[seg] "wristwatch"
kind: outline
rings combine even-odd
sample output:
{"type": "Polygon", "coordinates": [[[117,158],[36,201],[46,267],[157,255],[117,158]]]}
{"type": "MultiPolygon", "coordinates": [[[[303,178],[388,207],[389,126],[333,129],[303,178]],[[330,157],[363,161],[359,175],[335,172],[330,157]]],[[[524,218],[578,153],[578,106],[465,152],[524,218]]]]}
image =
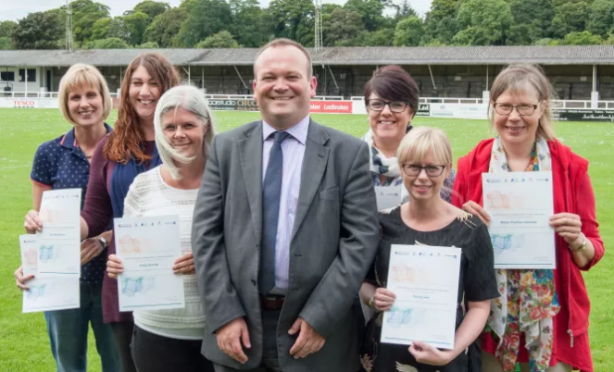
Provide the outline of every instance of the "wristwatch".
{"type": "Polygon", "coordinates": [[[101,244],[103,249],[103,250],[107,248],[108,246],[108,242],[107,244],[106,238],[105,240],[102,236],[98,236],[97,238],[101,244]]]}
{"type": "Polygon", "coordinates": [[[588,240],[584,234],[582,234],[584,239],[583,240],[582,244],[577,248],[573,248],[570,246],[568,246],[571,252],[578,252],[583,250],[586,248],[588,240]]]}

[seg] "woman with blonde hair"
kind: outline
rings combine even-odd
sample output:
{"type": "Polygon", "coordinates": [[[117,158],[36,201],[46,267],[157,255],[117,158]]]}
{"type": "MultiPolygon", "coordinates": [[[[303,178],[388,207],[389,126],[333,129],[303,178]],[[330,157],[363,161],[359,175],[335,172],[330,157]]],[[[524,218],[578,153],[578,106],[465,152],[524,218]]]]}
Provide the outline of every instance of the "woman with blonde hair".
{"type": "MultiPolygon", "coordinates": [[[[122,217],[124,213],[124,199],[132,182],[137,175],[155,167],[161,163],[160,157],[155,147],[154,114],[156,105],[162,94],[179,83],[179,75],[168,59],[158,53],[145,53],[136,57],[127,68],[123,78],[118,116],[113,132],[102,140],[94,152],[92,160],[92,172],[88,185],[81,217],[81,237],[85,238],[96,235],[105,230],[112,219],[122,217]]],[[[105,323],[111,323],[121,359],[123,372],[136,372],[130,352],[130,343],[133,331],[133,321],[131,312],[119,312],[117,282],[106,277],[103,280],[103,318],[105,323]]],[[[33,229],[41,228],[42,224],[36,212],[26,216],[26,224],[33,229]]],[[[115,242],[112,238],[108,243],[108,254],[115,254],[115,242]]]]}
{"type": "Polygon", "coordinates": [[[507,67],[496,77],[491,90],[491,123],[497,134],[495,138],[482,141],[466,156],[459,159],[457,177],[454,185],[453,204],[475,215],[488,225],[490,217],[483,208],[482,173],[551,171],[553,179],[554,214],[550,219],[550,225],[556,234],[556,270],[496,270],[496,283],[502,295],[492,302],[486,331],[482,336],[483,368],[486,372],[513,371],[518,361],[523,371],[540,372],[544,371],[555,372],[572,370],[593,371],[588,335],[589,299],[581,272],[594,266],[603,256],[604,248],[596,220],[594,195],[587,171],[588,161],[575,154],[557,140],[551,125],[551,86],[539,67],[527,64],[515,64],[507,67]]]}
{"type": "MultiPolygon", "coordinates": [[[[135,328],[132,343],[132,353],[137,370],[152,372],[161,371],[204,372],[213,370],[213,365],[200,353],[204,331],[205,316],[198,291],[190,237],[194,207],[204,170],[209,147],[216,131],[204,96],[196,87],[178,86],[167,91],[159,100],[154,119],[156,146],[163,161],[162,165],[137,176],[132,184],[125,200],[124,217],[179,215],[182,256],[177,259],[172,271],[177,275],[184,275],[185,309],[134,311],[135,328]]],[[[113,253],[108,260],[108,276],[114,279],[123,271],[122,261],[113,253]]]]}
{"type": "MultiPolygon", "coordinates": [[[[41,205],[42,195],[45,190],[72,188],[81,188],[84,195],[89,181],[91,159],[97,145],[112,129],[104,121],[108,116],[112,107],[112,102],[105,79],[95,67],[84,64],[74,64],[60,80],[58,101],[60,109],[65,119],[74,126],[66,134],[40,145],[35,155],[31,174],[34,209],[27,214],[37,215],[41,205]]],[[[106,260],[105,248],[112,235],[101,230],[99,236],[86,239],[81,244],[82,251],[80,285],[80,308],[67,310],[47,311],[45,315],[52,353],[59,371],[87,371],[87,359],[88,331],[90,324],[93,330],[97,349],[101,359],[103,372],[116,372],[120,367],[119,358],[111,327],[103,323],[102,314],[102,285],[106,260]]],[[[24,276],[21,266],[15,273],[17,287],[23,290],[28,290],[27,282],[34,276],[24,276]]],[[[28,233],[35,233],[36,229],[31,226],[26,219],[25,227],[28,233]]]]}
{"type": "Polygon", "coordinates": [[[451,145],[445,133],[438,129],[421,127],[414,129],[403,138],[397,151],[398,166],[402,170],[403,184],[409,194],[409,201],[390,211],[380,211],[381,238],[375,261],[360,291],[361,300],[379,314],[370,321],[367,327],[367,334],[361,355],[362,367],[368,372],[417,371],[466,372],[469,362],[465,350],[473,343],[483,330],[489,312],[490,300],[498,295],[494,277],[493,250],[487,228],[479,219],[443,200],[440,192],[450,173],[453,161],[451,145]],[[429,246],[458,247],[462,249],[457,299],[456,330],[453,350],[441,350],[420,340],[414,340],[410,347],[380,342],[383,313],[392,309],[396,295],[386,288],[389,271],[390,250],[393,244],[412,245],[423,245],[428,252],[429,246]],[[467,308],[462,307],[466,300],[467,308]]]}

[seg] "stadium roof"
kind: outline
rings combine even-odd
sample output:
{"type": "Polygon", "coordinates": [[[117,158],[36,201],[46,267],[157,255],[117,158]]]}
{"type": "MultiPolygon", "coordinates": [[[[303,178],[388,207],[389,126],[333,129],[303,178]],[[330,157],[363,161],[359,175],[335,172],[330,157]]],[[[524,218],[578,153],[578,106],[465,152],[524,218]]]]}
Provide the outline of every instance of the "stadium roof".
{"type": "MultiPolygon", "coordinates": [[[[548,65],[614,65],[614,45],[599,45],[597,46],[497,46],[475,47],[354,47],[324,48],[317,52],[310,50],[315,65],[378,65],[390,64],[413,65],[501,65],[513,62],[524,62],[548,65]]],[[[240,49],[157,49],[153,50],[133,49],[98,50],[78,50],[70,52],[63,50],[22,50],[0,51],[0,66],[31,66],[35,67],[60,66],[69,66],[78,62],[87,63],[98,66],[127,66],[134,57],[146,51],[158,52],[166,56],[176,65],[186,66],[191,65],[252,65],[257,49],[244,48],[240,49]]]]}

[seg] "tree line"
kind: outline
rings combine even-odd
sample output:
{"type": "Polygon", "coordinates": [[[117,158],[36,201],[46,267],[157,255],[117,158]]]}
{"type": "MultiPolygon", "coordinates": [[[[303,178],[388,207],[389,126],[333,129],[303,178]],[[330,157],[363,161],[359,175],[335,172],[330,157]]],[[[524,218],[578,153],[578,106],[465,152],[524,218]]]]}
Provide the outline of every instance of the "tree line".
{"type": "MultiPolygon", "coordinates": [[[[397,4],[389,0],[348,0],[344,5],[323,4],[321,9],[324,46],[369,46],[520,45],[583,45],[614,44],[614,0],[433,0],[430,11],[423,17],[419,16],[406,1],[397,4]]],[[[71,3],[74,47],[82,49],[157,48],[222,48],[259,47],[275,37],[288,37],[309,47],[314,46],[315,8],[312,0],[272,0],[267,8],[261,8],[257,0],[185,0],[177,7],[172,7],[167,3],[148,0],[141,2],[121,16],[111,17],[109,6],[90,0],[76,0],[71,3]]],[[[0,22],[0,49],[60,49],[65,47],[66,7],[31,13],[17,22],[9,21],[0,22]]]]}

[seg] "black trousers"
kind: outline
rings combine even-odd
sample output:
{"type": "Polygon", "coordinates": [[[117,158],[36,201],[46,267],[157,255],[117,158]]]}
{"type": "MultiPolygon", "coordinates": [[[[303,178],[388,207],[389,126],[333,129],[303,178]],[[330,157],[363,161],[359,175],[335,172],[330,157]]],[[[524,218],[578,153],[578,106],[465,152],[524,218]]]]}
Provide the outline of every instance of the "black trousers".
{"type": "Polygon", "coordinates": [[[201,354],[202,340],[188,340],[176,339],[157,335],[147,331],[135,325],[133,334],[132,345],[132,353],[133,359],[138,371],[143,372],[214,372],[213,364],[201,354]]]}
{"type": "Polygon", "coordinates": [[[137,371],[132,358],[130,347],[134,325],[133,321],[131,319],[130,321],[110,323],[114,336],[116,342],[122,368],[122,372],[137,372],[137,371]]]}

